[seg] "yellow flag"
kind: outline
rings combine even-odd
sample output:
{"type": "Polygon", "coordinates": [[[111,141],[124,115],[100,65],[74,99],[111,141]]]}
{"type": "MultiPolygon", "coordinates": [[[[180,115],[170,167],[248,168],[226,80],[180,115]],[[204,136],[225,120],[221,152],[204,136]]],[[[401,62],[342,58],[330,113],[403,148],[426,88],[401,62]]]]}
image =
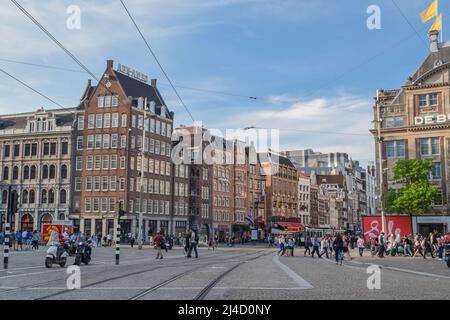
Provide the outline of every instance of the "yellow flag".
{"type": "Polygon", "coordinates": [[[438,30],[441,31],[442,29],[442,14],[440,14],[432,26],[430,30],[431,31],[429,32],[438,30]]]}
{"type": "Polygon", "coordinates": [[[436,17],[438,14],[438,0],[434,0],[433,2],[426,10],[421,13],[422,23],[425,23],[434,17],[436,17]]]}

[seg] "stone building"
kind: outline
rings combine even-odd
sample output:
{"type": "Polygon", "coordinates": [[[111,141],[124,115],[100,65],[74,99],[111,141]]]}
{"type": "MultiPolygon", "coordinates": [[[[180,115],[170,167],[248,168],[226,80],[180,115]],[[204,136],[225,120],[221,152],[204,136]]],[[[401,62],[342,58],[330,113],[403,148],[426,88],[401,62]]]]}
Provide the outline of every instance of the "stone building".
{"type": "Polygon", "coordinates": [[[1,204],[0,202],[1,226],[2,230],[6,219],[8,191],[9,186],[18,192],[20,198],[19,210],[12,216],[12,229],[17,231],[27,229],[40,230],[43,223],[58,221],[68,222],[73,202],[73,155],[75,147],[73,137],[74,123],[80,111],[75,108],[51,110],[40,109],[35,112],[5,115],[0,116],[0,148],[1,152],[0,161],[1,177],[0,184],[1,204]]]}

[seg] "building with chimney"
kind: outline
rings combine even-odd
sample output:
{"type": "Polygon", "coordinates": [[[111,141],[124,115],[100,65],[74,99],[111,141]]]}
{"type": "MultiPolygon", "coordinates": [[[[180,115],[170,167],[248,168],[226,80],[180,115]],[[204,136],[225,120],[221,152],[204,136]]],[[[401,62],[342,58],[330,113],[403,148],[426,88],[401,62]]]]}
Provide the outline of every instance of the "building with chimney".
{"type": "Polygon", "coordinates": [[[439,43],[439,31],[434,31],[429,34],[430,42],[430,52],[422,63],[417,69],[400,88],[389,90],[383,89],[379,90],[373,107],[375,128],[371,131],[375,138],[377,167],[383,169],[377,171],[378,190],[384,195],[390,189],[398,190],[403,185],[393,183],[393,169],[397,161],[403,159],[431,159],[433,163],[433,169],[428,179],[440,190],[432,208],[426,215],[413,219],[413,231],[425,234],[434,228],[442,232],[450,230],[450,181],[449,176],[450,160],[450,42],[439,43]],[[378,149],[378,128],[381,132],[381,155],[378,149]],[[382,173],[382,184],[380,179],[382,173]]]}

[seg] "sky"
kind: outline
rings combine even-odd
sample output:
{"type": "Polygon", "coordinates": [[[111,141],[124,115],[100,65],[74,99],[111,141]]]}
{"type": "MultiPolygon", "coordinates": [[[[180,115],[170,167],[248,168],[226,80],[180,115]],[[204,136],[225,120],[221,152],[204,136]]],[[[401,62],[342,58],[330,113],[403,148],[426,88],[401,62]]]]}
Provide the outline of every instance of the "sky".
{"type": "MultiPolygon", "coordinates": [[[[433,1],[429,0],[213,0],[123,0],[195,119],[207,127],[221,130],[247,127],[280,128],[280,149],[312,149],[323,152],[346,152],[364,165],[374,160],[375,146],[369,131],[372,127],[373,101],[377,88],[392,89],[401,87],[426,57],[428,53],[427,32],[433,22],[422,25],[419,14],[433,1]],[[369,30],[367,26],[367,8],[377,4],[381,13],[381,29],[369,30]],[[193,90],[189,88],[227,93],[223,94],[193,90]]],[[[119,0],[17,0],[85,65],[96,74],[103,74],[108,59],[124,64],[157,79],[159,88],[170,110],[175,111],[175,125],[188,125],[192,122],[134,28],[119,0]],[[69,29],[66,24],[71,15],[67,10],[73,4],[80,9],[80,29],[69,29]]],[[[82,72],[72,72],[18,64],[5,61],[10,60],[81,70],[72,60],[8,0],[3,0],[0,12],[0,67],[66,107],[76,106],[90,76],[82,72]]],[[[34,111],[41,107],[56,108],[50,103],[0,72],[0,114],[34,111]]],[[[441,0],[440,6],[443,16],[444,41],[447,27],[450,23],[450,2],[441,0]]]]}

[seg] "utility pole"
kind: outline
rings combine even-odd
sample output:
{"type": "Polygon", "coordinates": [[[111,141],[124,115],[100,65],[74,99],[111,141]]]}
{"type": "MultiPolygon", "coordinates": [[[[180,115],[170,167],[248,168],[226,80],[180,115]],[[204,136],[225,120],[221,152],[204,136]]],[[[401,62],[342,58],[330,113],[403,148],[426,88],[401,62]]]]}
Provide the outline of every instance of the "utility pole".
{"type": "Polygon", "coordinates": [[[12,186],[9,186],[8,191],[8,202],[6,216],[5,230],[4,249],[4,269],[8,269],[9,261],[9,254],[10,234],[10,223],[12,215],[17,211],[19,197],[17,191],[13,190],[12,191],[12,186]]]}
{"type": "Polygon", "coordinates": [[[382,232],[385,232],[385,227],[386,223],[385,223],[384,200],[383,192],[384,186],[384,174],[383,169],[382,148],[383,140],[381,136],[381,127],[382,123],[381,114],[381,109],[379,99],[379,90],[377,90],[376,104],[377,110],[377,135],[378,149],[379,175],[380,179],[379,184],[379,202],[381,211],[382,227],[382,232]]]}
{"type": "Polygon", "coordinates": [[[142,206],[143,198],[143,192],[144,184],[143,186],[144,172],[144,153],[145,149],[146,127],[146,113],[147,103],[147,99],[146,97],[144,101],[143,112],[143,132],[141,148],[141,161],[140,184],[140,195],[139,199],[140,203],[139,206],[140,210],[139,215],[139,221],[138,226],[139,224],[138,235],[138,249],[142,250],[143,242],[143,210],[142,206]]]}

